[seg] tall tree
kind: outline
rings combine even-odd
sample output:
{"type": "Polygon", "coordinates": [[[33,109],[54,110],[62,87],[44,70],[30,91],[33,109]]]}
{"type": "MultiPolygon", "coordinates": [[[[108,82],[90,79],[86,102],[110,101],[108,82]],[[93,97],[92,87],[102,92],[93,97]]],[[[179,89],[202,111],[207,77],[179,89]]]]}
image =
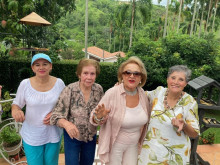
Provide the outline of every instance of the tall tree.
{"type": "Polygon", "coordinates": [[[194,5],[193,16],[191,24],[190,35],[191,37],[193,34],[194,24],[195,20],[196,10],[197,4],[197,0],[194,0],[194,5]]]}
{"type": "Polygon", "coordinates": [[[183,0],[180,0],[179,10],[178,21],[177,30],[177,34],[179,31],[180,21],[182,9],[183,0]]]}
{"type": "Polygon", "coordinates": [[[212,28],[212,32],[214,32],[215,19],[217,11],[218,5],[218,0],[216,0],[215,3],[214,13],[213,17],[212,28]]]}
{"type": "Polygon", "coordinates": [[[212,5],[212,0],[210,0],[209,3],[208,13],[206,23],[205,29],[205,33],[207,33],[207,29],[209,24],[209,19],[212,5]]]}
{"type": "Polygon", "coordinates": [[[202,27],[203,18],[204,12],[205,0],[201,0],[199,1],[200,3],[201,15],[200,20],[200,24],[199,29],[198,38],[200,38],[202,27]]]}
{"type": "Polygon", "coordinates": [[[85,58],[89,57],[88,56],[87,51],[88,37],[88,0],[86,0],[85,15],[85,58]]]}
{"type": "Polygon", "coordinates": [[[129,48],[131,48],[132,44],[133,36],[133,32],[135,24],[135,17],[138,10],[139,10],[142,16],[143,20],[143,24],[148,23],[146,22],[150,21],[151,15],[152,4],[151,0],[140,0],[136,2],[135,0],[132,0],[131,15],[131,20],[130,33],[130,37],[129,48]]]}
{"type": "Polygon", "coordinates": [[[134,22],[135,8],[135,0],[133,0],[132,4],[132,8],[131,21],[130,33],[130,37],[129,48],[130,49],[132,45],[133,31],[134,22]]]}
{"type": "Polygon", "coordinates": [[[170,0],[167,0],[166,10],[165,19],[164,30],[163,34],[163,38],[165,38],[167,33],[167,27],[168,15],[169,1],[170,0]]]}
{"type": "Polygon", "coordinates": [[[179,13],[179,10],[180,2],[179,2],[176,0],[171,0],[171,3],[169,9],[170,7],[170,12],[171,10],[174,14],[173,13],[172,27],[172,31],[176,30],[175,29],[175,25],[176,21],[177,13],[179,13]]]}

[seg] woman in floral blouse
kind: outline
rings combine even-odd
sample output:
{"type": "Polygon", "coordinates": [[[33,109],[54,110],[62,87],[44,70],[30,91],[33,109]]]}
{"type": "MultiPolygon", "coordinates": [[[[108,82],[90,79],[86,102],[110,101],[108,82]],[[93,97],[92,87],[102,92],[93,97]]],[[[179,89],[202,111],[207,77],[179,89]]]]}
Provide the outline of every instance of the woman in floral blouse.
{"type": "Polygon", "coordinates": [[[64,138],[65,160],[65,165],[92,165],[94,160],[95,151],[96,143],[96,134],[97,128],[89,123],[89,119],[90,113],[96,106],[98,104],[104,93],[102,87],[94,81],[100,72],[99,62],[89,59],[82,59],[78,64],[76,73],[79,79],[79,81],[71,84],[66,87],[62,92],[60,96],[57,104],[53,111],[51,118],[51,124],[55,124],[60,127],[64,128],[64,138]]]}
{"type": "Polygon", "coordinates": [[[171,165],[174,164],[185,165],[190,164],[189,162],[191,147],[190,141],[189,137],[194,137],[198,136],[199,132],[198,110],[198,106],[196,102],[192,96],[183,91],[184,88],[187,84],[190,79],[191,71],[185,66],[181,65],[177,65],[170,68],[168,74],[167,82],[168,86],[167,88],[159,87],[152,91],[146,92],[149,98],[152,105],[152,110],[150,122],[145,140],[142,149],[139,159],[138,165],[146,165],[167,164],[171,165]]]}

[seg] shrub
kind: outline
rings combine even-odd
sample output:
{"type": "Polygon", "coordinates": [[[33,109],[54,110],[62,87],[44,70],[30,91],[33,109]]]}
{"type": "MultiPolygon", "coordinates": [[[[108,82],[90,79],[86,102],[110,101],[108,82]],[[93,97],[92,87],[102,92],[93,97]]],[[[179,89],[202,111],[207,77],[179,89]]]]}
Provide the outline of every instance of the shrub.
{"type": "Polygon", "coordinates": [[[215,138],[215,133],[213,133],[209,132],[206,136],[204,133],[200,135],[199,140],[199,144],[214,144],[215,138]]]}

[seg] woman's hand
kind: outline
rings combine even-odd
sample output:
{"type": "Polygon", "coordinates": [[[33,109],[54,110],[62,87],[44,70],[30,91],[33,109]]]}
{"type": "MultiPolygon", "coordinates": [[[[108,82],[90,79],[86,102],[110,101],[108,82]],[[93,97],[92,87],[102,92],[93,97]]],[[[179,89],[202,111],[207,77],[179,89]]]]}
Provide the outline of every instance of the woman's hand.
{"type": "Polygon", "coordinates": [[[100,105],[99,104],[96,108],[94,113],[95,113],[97,118],[100,119],[105,119],[109,113],[111,111],[107,109],[106,109],[104,104],[100,105]]]}
{"type": "Polygon", "coordinates": [[[64,127],[64,128],[70,137],[71,139],[79,137],[79,132],[76,126],[72,123],[68,121],[67,121],[64,127]]]}
{"type": "Polygon", "coordinates": [[[184,126],[186,125],[184,124],[186,124],[184,120],[182,119],[173,118],[171,124],[172,122],[172,125],[177,128],[178,128],[178,132],[182,131],[184,126]]]}
{"type": "Polygon", "coordinates": [[[58,121],[58,125],[66,130],[66,131],[70,137],[71,139],[79,137],[79,132],[77,128],[74,124],[70,122],[65,119],[59,119],[58,121]]]}
{"type": "Polygon", "coordinates": [[[52,112],[51,112],[49,113],[45,116],[45,117],[43,121],[44,124],[49,125],[50,125],[50,119],[52,112]]]}
{"type": "Polygon", "coordinates": [[[21,108],[16,105],[12,105],[12,116],[15,120],[17,122],[23,122],[25,119],[24,112],[20,109],[21,108]]]}

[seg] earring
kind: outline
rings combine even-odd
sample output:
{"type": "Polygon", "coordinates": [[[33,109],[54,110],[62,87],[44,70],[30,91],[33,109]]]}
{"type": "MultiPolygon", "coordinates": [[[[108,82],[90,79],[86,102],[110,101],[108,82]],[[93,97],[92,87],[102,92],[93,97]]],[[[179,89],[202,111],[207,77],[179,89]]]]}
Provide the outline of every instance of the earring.
{"type": "Polygon", "coordinates": [[[122,78],[121,82],[123,83],[124,82],[122,78]]]}
{"type": "Polygon", "coordinates": [[[141,81],[138,83],[141,84],[141,81]]]}

